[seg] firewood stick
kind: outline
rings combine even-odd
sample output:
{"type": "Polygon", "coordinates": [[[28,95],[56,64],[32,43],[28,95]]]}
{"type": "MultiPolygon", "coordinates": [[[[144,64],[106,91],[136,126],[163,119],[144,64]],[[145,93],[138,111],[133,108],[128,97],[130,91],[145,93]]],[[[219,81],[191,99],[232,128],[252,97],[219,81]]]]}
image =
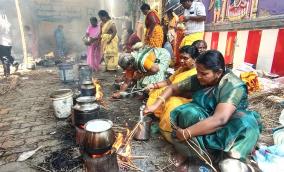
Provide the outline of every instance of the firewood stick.
{"type": "Polygon", "coordinates": [[[136,168],[134,168],[128,164],[126,163],[121,163],[118,165],[120,165],[127,168],[135,169],[136,171],[136,168]]]}
{"type": "Polygon", "coordinates": [[[142,171],[143,171],[143,170],[139,168],[134,165],[124,162],[122,162],[122,164],[126,165],[135,170],[142,171]]]}
{"type": "Polygon", "coordinates": [[[140,123],[139,121],[135,126],[133,130],[131,131],[129,135],[128,140],[126,143],[127,143],[131,140],[137,129],[140,123]]]}
{"type": "MultiPolygon", "coordinates": [[[[128,135],[126,140],[127,140],[125,144],[125,145],[128,145],[130,141],[133,137],[134,134],[138,127],[140,123],[139,121],[134,128],[129,134],[130,135],[128,135]]],[[[126,146],[122,149],[121,153],[122,152],[126,149],[126,146]]]]}
{"type": "Polygon", "coordinates": [[[112,128],[114,129],[127,130],[127,128],[118,126],[113,126],[112,128]]]}
{"type": "Polygon", "coordinates": [[[142,171],[142,170],[132,167],[128,165],[122,165],[122,168],[131,169],[129,170],[138,171],[142,171]]]}
{"type": "Polygon", "coordinates": [[[75,167],[70,170],[70,172],[74,171],[80,167],[80,165],[79,165],[75,167]]]}
{"type": "Polygon", "coordinates": [[[127,156],[130,158],[135,159],[139,159],[148,158],[150,156],[138,156],[132,155],[134,156],[127,156]]]}
{"type": "Polygon", "coordinates": [[[130,168],[134,170],[142,171],[144,170],[142,170],[135,165],[133,165],[128,162],[120,162],[119,164],[125,167],[130,168]]]}
{"type": "Polygon", "coordinates": [[[159,170],[158,172],[162,172],[169,167],[175,164],[171,161],[170,160],[170,164],[165,167],[164,168],[159,170]]]}
{"type": "Polygon", "coordinates": [[[30,164],[31,166],[35,166],[34,167],[46,172],[52,172],[50,170],[46,169],[43,167],[36,165],[32,164],[34,165],[30,164]]]}

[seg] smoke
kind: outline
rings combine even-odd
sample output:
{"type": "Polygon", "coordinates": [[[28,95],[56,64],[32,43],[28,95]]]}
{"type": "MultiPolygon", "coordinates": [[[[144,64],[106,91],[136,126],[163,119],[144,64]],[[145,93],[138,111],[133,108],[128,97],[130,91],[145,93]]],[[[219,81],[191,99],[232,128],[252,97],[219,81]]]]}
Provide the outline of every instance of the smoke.
{"type": "MultiPolygon", "coordinates": [[[[97,14],[99,10],[103,9],[108,11],[112,17],[119,16],[123,16],[127,8],[127,0],[68,0],[25,0],[23,1],[19,1],[25,30],[25,38],[27,45],[29,55],[35,58],[41,57],[50,52],[54,52],[56,47],[55,43],[54,32],[58,25],[62,25],[66,42],[65,46],[68,54],[73,54],[75,53],[80,54],[86,51],[86,48],[81,39],[85,34],[87,27],[89,24],[89,18],[92,16],[98,17],[97,14]]],[[[8,21],[11,23],[10,31],[12,36],[13,54],[22,58],[22,46],[20,40],[21,37],[19,27],[16,10],[15,9],[15,0],[0,0],[0,11],[3,11],[7,16],[8,21]]],[[[115,21],[118,29],[119,37],[121,34],[121,21],[115,21]]]]}

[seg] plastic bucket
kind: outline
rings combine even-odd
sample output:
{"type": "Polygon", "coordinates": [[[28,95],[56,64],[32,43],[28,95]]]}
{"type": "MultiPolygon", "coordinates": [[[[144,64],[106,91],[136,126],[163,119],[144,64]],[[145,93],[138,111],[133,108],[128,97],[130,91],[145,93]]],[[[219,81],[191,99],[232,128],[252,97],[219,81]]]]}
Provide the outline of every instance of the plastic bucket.
{"type": "Polygon", "coordinates": [[[52,93],[50,96],[51,97],[54,110],[54,113],[57,118],[66,118],[70,116],[73,104],[73,94],[71,89],[61,89],[52,93]]]}
{"type": "Polygon", "coordinates": [[[70,82],[74,81],[74,77],[73,64],[63,63],[65,64],[60,64],[58,65],[59,73],[59,77],[61,81],[66,82],[70,82]]]}

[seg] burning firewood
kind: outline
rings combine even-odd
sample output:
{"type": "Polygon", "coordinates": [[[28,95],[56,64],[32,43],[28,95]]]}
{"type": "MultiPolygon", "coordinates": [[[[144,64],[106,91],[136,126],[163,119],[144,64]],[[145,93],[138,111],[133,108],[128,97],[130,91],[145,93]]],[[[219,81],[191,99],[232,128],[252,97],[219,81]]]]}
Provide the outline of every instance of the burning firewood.
{"type": "Polygon", "coordinates": [[[103,94],[104,96],[103,91],[101,85],[98,79],[93,77],[92,80],[94,87],[95,85],[96,91],[96,96],[95,94],[96,99],[99,103],[99,104],[105,108],[106,109],[108,109],[108,105],[106,101],[103,100],[103,94]]]}
{"type": "MultiPolygon", "coordinates": [[[[120,133],[117,134],[116,142],[114,143],[113,147],[116,148],[117,154],[118,163],[121,169],[129,169],[139,171],[143,171],[143,170],[139,168],[133,163],[133,159],[136,159],[147,158],[147,156],[135,156],[131,155],[131,141],[139,125],[139,121],[131,131],[127,128],[126,130],[126,134],[120,133]]],[[[120,128],[121,130],[121,127],[120,128]]]]}
{"type": "Polygon", "coordinates": [[[95,96],[97,101],[98,101],[102,100],[103,96],[103,92],[101,87],[101,83],[100,85],[99,80],[93,77],[92,80],[94,87],[95,85],[96,91],[96,95],[95,96]]]}

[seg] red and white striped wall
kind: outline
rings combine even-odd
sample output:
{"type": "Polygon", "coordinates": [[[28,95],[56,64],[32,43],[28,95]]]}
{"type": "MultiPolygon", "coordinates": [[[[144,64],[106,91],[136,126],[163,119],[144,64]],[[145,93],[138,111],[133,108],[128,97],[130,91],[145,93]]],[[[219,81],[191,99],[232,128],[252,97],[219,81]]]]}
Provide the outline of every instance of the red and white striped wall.
{"type": "Polygon", "coordinates": [[[279,29],[253,30],[234,31],[222,32],[205,32],[205,40],[208,45],[208,49],[216,49],[220,51],[224,56],[227,64],[233,63],[235,67],[244,62],[255,64],[257,69],[262,70],[284,76],[284,28],[279,29]]]}

